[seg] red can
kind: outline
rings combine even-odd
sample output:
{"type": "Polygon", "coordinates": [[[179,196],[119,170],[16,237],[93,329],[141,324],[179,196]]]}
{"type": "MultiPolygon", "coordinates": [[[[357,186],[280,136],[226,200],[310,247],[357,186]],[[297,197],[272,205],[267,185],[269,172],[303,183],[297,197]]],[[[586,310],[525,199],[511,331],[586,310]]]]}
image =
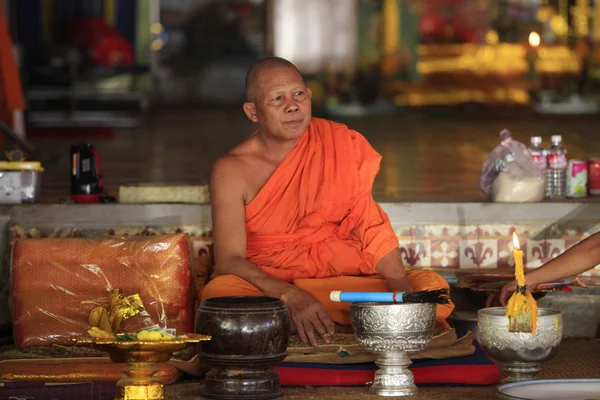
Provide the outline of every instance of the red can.
{"type": "Polygon", "coordinates": [[[593,159],[588,162],[588,179],[589,195],[600,195],[600,159],[593,159]]]}

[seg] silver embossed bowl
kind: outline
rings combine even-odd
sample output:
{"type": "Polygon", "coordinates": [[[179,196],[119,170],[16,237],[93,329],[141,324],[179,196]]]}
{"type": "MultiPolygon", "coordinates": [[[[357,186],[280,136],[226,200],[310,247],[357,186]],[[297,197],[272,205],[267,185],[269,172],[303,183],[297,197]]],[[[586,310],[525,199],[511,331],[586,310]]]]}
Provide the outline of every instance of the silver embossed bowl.
{"type": "Polygon", "coordinates": [[[423,350],[431,340],[434,331],[436,318],[436,308],[434,304],[400,304],[378,303],[351,303],[351,319],[354,333],[359,343],[369,351],[378,355],[376,363],[379,366],[370,389],[371,393],[382,396],[404,396],[414,394],[417,390],[412,372],[407,367],[412,363],[409,356],[423,350]]]}
{"type": "Polygon", "coordinates": [[[538,309],[537,328],[535,334],[529,333],[516,333],[508,331],[509,319],[505,317],[506,307],[495,307],[478,310],[478,324],[480,343],[494,361],[503,364],[503,370],[506,376],[502,381],[503,383],[529,380],[533,380],[541,369],[541,363],[554,355],[562,339],[563,331],[563,316],[561,311],[542,308],[538,309]]]}

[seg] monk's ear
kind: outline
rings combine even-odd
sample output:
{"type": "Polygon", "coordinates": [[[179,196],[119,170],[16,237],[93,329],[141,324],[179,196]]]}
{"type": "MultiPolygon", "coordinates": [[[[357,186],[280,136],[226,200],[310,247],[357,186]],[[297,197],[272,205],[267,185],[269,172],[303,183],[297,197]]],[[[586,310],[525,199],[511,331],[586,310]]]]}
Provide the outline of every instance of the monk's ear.
{"type": "Polygon", "coordinates": [[[257,117],[256,107],[255,103],[249,102],[245,102],[243,106],[243,109],[248,118],[255,123],[258,122],[257,117]]]}
{"type": "Polygon", "coordinates": [[[306,90],[307,93],[309,98],[312,98],[312,92],[311,88],[307,87],[306,90]]]}

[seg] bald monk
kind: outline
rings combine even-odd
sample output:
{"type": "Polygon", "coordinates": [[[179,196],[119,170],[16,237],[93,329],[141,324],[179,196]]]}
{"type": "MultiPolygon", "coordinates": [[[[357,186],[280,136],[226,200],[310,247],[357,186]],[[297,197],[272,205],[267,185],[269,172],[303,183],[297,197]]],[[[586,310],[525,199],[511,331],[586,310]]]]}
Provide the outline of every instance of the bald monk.
{"type": "MultiPolygon", "coordinates": [[[[333,290],[358,291],[414,291],[447,287],[446,281],[434,272],[409,270],[404,267],[397,238],[386,214],[372,198],[372,187],[381,159],[362,135],[341,124],[311,117],[311,91],[294,65],[280,58],[265,58],[248,70],[246,82],[247,100],[242,107],[248,118],[259,125],[259,130],[214,164],[211,179],[211,193],[216,277],[207,284],[200,296],[201,300],[223,296],[267,296],[281,299],[288,307],[293,328],[302,341],[317,346],[317,333],[327,344],[329,335],[335,333],[335,324],[350,325],[349,304],[330,302],[328,294],[333,290]]],[[[454,305],[438,305],[437,322],[443,326],[454,305]]]]}

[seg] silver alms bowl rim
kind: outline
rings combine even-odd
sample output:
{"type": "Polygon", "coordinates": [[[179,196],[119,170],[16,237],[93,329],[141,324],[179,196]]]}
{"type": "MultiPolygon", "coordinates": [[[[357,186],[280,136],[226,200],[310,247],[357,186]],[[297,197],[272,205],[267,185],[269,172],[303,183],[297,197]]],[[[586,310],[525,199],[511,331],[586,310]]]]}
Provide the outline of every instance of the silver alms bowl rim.
{"type": "MultiPolygon", "coordinates": [[[[505,318],[506,307],[491,307],[480,309],[477,313],[478,319],[482,316],[489,318],[505,318]]],[[[556,316],[563,315],[562,311],[543,307],[539,307],[538,310],[538,321],[543,319],[550,318],[556,316]]]]}
{"type": "Polygon", "coordinates": [[[435,327],[436,317],[436,306],[432,304],[421,304],[357,303],[352,303],[351,308],[351,318],[356,338],[360,344],[369,350],[376,353],[383,353],[391,351],[404,351],[412,353],[422,350],[432,338],[435,327]]]}
{"type": "Polygon", "coordinates": [[[528,351],[538,351],[541,349],[549,349],[557,347],[562,340],[563,332],[563,313],[559,310],[544,308],[538,308],[538,321],[536,333],[534,334],[527,332],[509,332],[508,327],[508,318],[504,316],[506,312],[506,307],[489,308],[478,310],[478,319],[479,341],[485,349],[510,350],[523,352],[528,351]]]}

